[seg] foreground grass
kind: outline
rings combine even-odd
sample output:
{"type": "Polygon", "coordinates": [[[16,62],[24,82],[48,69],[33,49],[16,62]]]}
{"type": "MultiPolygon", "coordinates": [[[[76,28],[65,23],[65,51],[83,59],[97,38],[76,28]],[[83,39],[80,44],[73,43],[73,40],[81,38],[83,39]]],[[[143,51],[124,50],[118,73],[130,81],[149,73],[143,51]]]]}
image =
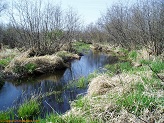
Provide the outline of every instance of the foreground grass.
{"type": "Polygon", "coordinates": [[[14,119],[14,114],[12,109],[5,111],[0,111],[0,119],[1,121],[0,122],[4,120],[7,120],[14,119]]]}
{"type": "Polygon", "coordinates": [[[21,105],[18,109],[18,116],[23,119],[30,119],[38,115],[40,111],[40,104],[36,101],[38,100],[32,100],[28,101],[21,105]]]}
{"type": "Polygon", "coordinates": [[[63,116],[56,114],[57,115],[54,114],[50,114],[52,115],[48,116],[44,119],[39,119],[39,122],[42,123],[48,122],[57,123],[101,123],[96,120],[90,119],[89,120],[84,118],[84,117],[73,115],[66,116],[62,117],[63,116]]]}

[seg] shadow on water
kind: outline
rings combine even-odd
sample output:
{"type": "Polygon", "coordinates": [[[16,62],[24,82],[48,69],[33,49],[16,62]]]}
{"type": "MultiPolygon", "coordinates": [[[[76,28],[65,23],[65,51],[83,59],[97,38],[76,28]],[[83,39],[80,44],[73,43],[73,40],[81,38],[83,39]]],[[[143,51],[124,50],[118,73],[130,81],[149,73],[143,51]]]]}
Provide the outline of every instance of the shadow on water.
{"type": "Polygon", "coordinates": [[[31,98],[34,96],[47,94],[38,100],[41,100],[43,109],[41,109],[43,113],[42,116],[50,112],[52,112],[52,109],[59,113],[63,113],[70,109],[70,106],[69,101],[71,101],[75,99],[77,95],[83,93],[87,91],[87,88],[83,89],[76,88],[72,90],[73,89],[64,89],[65,85],[71,80],[75,80],[83,76],[87,77],[86,76],[91,73],[108,63],[111,64],[115,63],[118,59],[115,57],[109,56],[105,54],[101,53],[97,53],[90,51],[89,53],[83,56],[82,56],[80,60],[75,60],[71,63],[71,67],[66,69],[67,70],[56,71],[55,73],[51,74],[46,74],[36,77],[28,78],[20,80],[12,81],[6,81],[2,88],[0,90],[0,110],[5,110],[8,108],[15,106],[15,107],[22,103],[26,100],[31,98]],[[49,92],[55,92],[49,95],[48,95],[49,92]]]}

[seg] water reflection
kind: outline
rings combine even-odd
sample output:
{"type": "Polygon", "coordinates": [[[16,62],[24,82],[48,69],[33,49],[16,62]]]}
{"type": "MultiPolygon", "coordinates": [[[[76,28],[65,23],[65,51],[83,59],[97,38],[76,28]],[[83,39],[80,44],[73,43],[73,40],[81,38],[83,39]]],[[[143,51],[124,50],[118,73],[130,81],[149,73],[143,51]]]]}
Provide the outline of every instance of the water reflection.
{"type": "Polygon", "coordinates": [[[23,80],[19,80],[15,81],[5,82],[5,84],[0,91],[0,110],[6,110],[8,107],[15,106],[27,99],[31,98],[34,95],[42,95],[48,92],[50,92],[54,91],[59,92],[48,96],[46,96],[40,99],[42,102],[43,112],[52,112],[52,108],[57,112],[59,113],[63,113],[69,109],[70,108],[69,101],[71,101],[75,99],[77,95],[78,94],[86,92],[87,89],[81,89],[75,88],[72,90],[67,89],[66,91],[63,87],[71,80],[77,79],[82,76],[86,76],[90,73],[108,63],[114,63],[118,60],[117,59],[116,57],[108,56],[102,53],[95,53],[91,51],[89,53],[83,56],[82,56],[80,60],[76,60],[71,63],[71,67],[61,71],[56,71],[56,73],[52,74],[45,74],[41,76],[29,78],[27,78],[23,80]]]}

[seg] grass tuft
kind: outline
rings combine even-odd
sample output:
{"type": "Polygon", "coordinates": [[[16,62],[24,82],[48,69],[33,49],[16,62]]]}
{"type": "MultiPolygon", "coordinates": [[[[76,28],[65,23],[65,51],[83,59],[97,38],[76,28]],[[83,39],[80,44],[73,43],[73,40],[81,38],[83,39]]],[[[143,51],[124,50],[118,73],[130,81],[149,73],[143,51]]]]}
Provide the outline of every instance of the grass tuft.
{"type": "Polygon", "coordinates": [[[154,97],[150,97],[138,91],[139,92],[133,92],[128,94],[124,94],[121,98],[120,96],[120,99],[115,103],[121,107],[123,107],[130,112],[138,116],[141,115],[142,111],[145,109],[150,109],[148,110],[153,111],[155,109],[156,105],[156,99],[154,97]]]}
{"type": "Polygon", "coordinates": [[[77,116],[73,115],[65,116],[64,117],[60,115],[56,114],[50,114],[52,115],[48,116],[44,119],[40,119],[39,122],[42,123],[48,122],[53,123],[100,123],[98,121],[90,119],[85,118],[81,116],[77,116]]]}
{"type": "Polygon", "coordinates": [[[18,115],[20,118],[27,119],[33,118],[33,117],[38,115],[40,111],[40,103],[39,103],[35,100],[30,100],[30,101],[23,103],[18,109],[18,115]]]}
{"type": "Polygon", "coordinates": [[[0,59],[0,66],[5,67],[8,65],[9,65],[10,61],[11,63],[12,58],[11,57],[7,57],[7,58],[0,59]]]}
{"type": "Polygon", "coordinates": [[[23,66],[16,65],[13,70],[15,74],[16,73],[20,73],[27,74],[32,74],[37,67],[37,65],[33,63],[28,63],[23,66]]]}
{"type": "Polygon", "coordinates": [[[137,51],[131,51],[128,55],[130,59],[131,59],[135,61],[136,61],[137,57],[137,51]]]}
{"type": "Polygon", "coordinates": [[[160,72],[163,70],[164,70],[164,62],[160,61],[154,61],[156,62],[152,62],[151,65],[153,72],[159,73],[160,72]]]}
{"type": "Polygon", "coordinates": [[[73,47],[76,51],[81,53],[90,49],[90,44],[89,44],[82,42],[74,42],[73,45],[73,47]]]}
{"type": "Polygon", "coordinates": [[[3,120],[7,120],[14,119],[14,114],[12,109],[5,111],[0,111],[0,119],[1,121],[0,122],[3,122],[3,120]]]}

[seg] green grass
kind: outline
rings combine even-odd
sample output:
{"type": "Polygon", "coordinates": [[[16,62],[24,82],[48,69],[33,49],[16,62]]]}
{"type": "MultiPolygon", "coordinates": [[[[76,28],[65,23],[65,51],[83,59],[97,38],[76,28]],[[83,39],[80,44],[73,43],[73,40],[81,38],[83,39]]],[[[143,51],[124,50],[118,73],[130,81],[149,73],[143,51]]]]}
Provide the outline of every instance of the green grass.
{"type": "Polygon", "coordinates": [[[88,119],[84,117],[80,116],[69,115],[69,116],[62,117],[61,115],[56,114],[52,114],[48,116],[44,119],[39,119],[39,122],[42,123],[48,122],[57,123],[101,123],[96,120],[90,119],[88,117],[88,119]]]}
{"type": "Polygon", "coordinates": [[[90,48],[90,44],[87,44],[83,42],[74,42],[73,45],[73,47],[76,51],[81,53],[82,52],[88,51],[90,48]]]}
{"type": "Polygon", "coordinates": [[[160,89],[164,90],[164,86],[162,86],[161,81],[160,79],[154,77],[150,78],[142,77],[142,79],[145,85],[146,83],[147,87],[148,85],[150,89],[151,88],[155,91],[160,89]]]}
{"type": "Polygon", "coordinates": [[[83,77],[82,77],[77,80],[71,81],[67,84],[65,88],[69,89],[76,88],[82,88],[80,89],[85,88],[88,86],[88,82],[87,78],[83,77]]]}
{"type": "Polygon", "coordinates": [[[76,83],[76,87],[79,88],[86,88],[87,86],[87,79],[85,77],[81,77],[76,83]]]}
{"type": "Polygon", "coordinates": [[[137,83],[133,86],[135,90],[142,93],[143,91],[144,93],[145,88],[143,84],[144,83],[139,82],[137,83]]]}
{"type": "Polygon", "coordinates": [[[87,104],[87,100],[85,100],[81,97],[78,98],[78,99],[74,101],[74,107],[81,108],[82,108],[87,104]]]}
{"type": "Polygon", "coordinates": [[[121,72],[126,72],[131,71],[133,66],[132,65],[130,62],[121,62],[123,63],[118,63],[110,65],[106,65],[105,68],[109,71],[111,72],[108,72],[112,74],[110,75],[113,75],[117,73],[118,71],[121,72]]]}
{"type": "Polygon", "coordinates": [[[14,113],[13,109],[9,109],[11,110],[4,111],[0,111],[0,119],[1,121],[6,120],[14,119],[14,115],[13,111],[14,113]]]}
{"type": "Polygon", "coordinates": [[[10,120],[10,112],[2,111],[0,113],[0,120],[10,120]]]}
{"type": "MultiPolygon", "coordinates": [[[[116,100],[116,105],[125,109],[129,112],[130,112],[138,116],[141,115],[144,110],[144,109],[148,109],[151,111],[155,110],[157,107],[157,105],[162,105],[163,101],[163,98],[159,98],[154,95],[155,96],[151,96],[149,95],[153,92],[156,92],[161,89],[164,90],[164,88],[161,83],[161,80],[156,77],[152,76],[151,78],[146,78],[143,74],[142,81],[143,79],[143,83],[139,82],[131,86],[131,92],[128,92],[119,97],[117,101],[116,100]],[[146,90],[145,87],[149,88],[149,90],[146,90]],[[146,95],[145,92],[148,93],[150,94],[148,95],[146,95]]],[[[158,60],[156,61],[145,60],[141,60],[141,63],[144,64],[140,67],[134,67],[130,62],[126,62],[118,63],[111,65],[106,65],[105,67],[107,70],[107,74],[109,70],[110,72],[115,74],[118,71],[125,73],[136,74],[137,72],[146,71],[150,71],[150,68],[146,65],[150,65],[153,70],[153,72],[159,73],[163,71],[164,69],[164,64],[163,62],[158,60]]],[[[134,61],[135,60],[137,56],[136,53],[137,52],[132,52],[130,56],[134,61]]]]}
{"type": "Polygon", "coordinates": [[[135,61],[136,61],[137,57],[137,52],[135,51],[131,51],[128,55],[130,59],[131,59],[135,61]]]}
{"type": "Polygon", "coordinates": [[[140,62],[141,64],[146,65],[150,64],[152,61],[143,59],[141,59],[140,62]]]}
{"type": "Polygon", "coordinates": [[[76,87],[81,89],[85,89],[88,85],[92,78],[96,77],[98,74],[95,72],[90,74],[86,77],[84,77],[84,76],[79,78],[78,80],[72,81],[69,83],[68,84],[66,87],[68,89],[69,88],[70,89],[76,87]]]}
{"type": "Polygon", "coordinates": [[[153,61],[149,60],[145,60],[141,59],[140,62],[140,63],[144,65],[148,65],[152,68],[153,72],[159,73],[160,72],[163,70],[164,70],[164,62],[160,60],[153,61]]]}
{"type": "Polygon", "coordinates": [[[158,107],[156,106],[162,105],[164,101],[163,98],[159,98],[155,96],[151,95],[151,93],[163,88],[164,89],[161,85],[161,81],[159,79],[153,78],[148,78],[142,77],[143,83],[139,82],[133,85],[131,85],[131,92],[128,92],[119,97],[116,103],[119,107],[121,107],[125,109],[129,112],[135,114],[136,116],[140,116],[145,109],[147,109],[152,112],[153,111],[158,107]],[[149,89],[150,90],[146,90],[145,87],[148,87],[149,89]],[[149,95],[146,95],[147,94],[149,95]]]}
{"type": "Polygon", "coordinates": [[[0,59],[0,66],[5,67],[11,62],[12,58],[11,57],[7,57],[7,58],[0,59]]]}
{"type": "Polygon", "coordinates": [[[131,70],[132,68],[132,66],[130,62],[124,62],[119,64],[119,68],[123,73],[125,71],[126,72],[131,70]]]}
{"type": "Polygon", "coordinates": [[[28,63],[23,66],[15,66],[14,70],[12,70],[16,73],[21,74],[32,74],[36,68],[37,67],[36,64],[30,63],[28,63]]]}
{"type": "Polygon", "coordinates": [[[143,94],[144,93],[137,91],[135,91],[128,94],[124,94],[121,98],[120,96],[120,99],[115,103],[121,107],[125,108],[125,109],[134,114],[138,116],[141,115],[142,111],[145,109],[150,109],[148,110],[153,111],[156,107],[156,99],[153,97],[148,96],[143,94]]]}
{"type": "Polygon", "coordinates": [[[33,118],[33,117],[38,115],[40,111],[40,103],[35,100],[31,100],[29,101],[28,101],[22,104],[18,109],[18,116],[21,118],[26,119],[33,118]]]}
{"type": "Polygon", "coordinates": [[[156,61],[154,62],[153,62],[150,64],[153,70],[153,72],[159,73],[160,72],[163,70],[164,70],[164,62],[160,61],[156,61]]]}

